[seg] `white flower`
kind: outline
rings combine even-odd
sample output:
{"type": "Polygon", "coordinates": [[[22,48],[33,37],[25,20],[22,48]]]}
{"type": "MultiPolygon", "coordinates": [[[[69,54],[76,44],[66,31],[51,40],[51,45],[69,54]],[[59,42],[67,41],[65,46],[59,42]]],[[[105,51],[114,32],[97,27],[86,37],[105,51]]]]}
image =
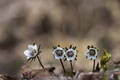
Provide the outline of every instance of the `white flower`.
{"type": "Polygon", "coordinates": [[[57,59],[63,59],[64,58],[65,52],[63,48],[59,47],[58,47],[54,49],[53,54],[56,60],[57,59]]]}
{"type": "Polygon", "coordinates": [[[67,50],[65,54],[67,60],[70,61],[75,60],[75,59],[77,55],[77,51],[71,48],[67,50]]]}
{"type": "Polygon", "coordinates": [[[24,51],[24,53],[27,58],[27,59],[34,58],[38,55],[39,51],[38,53],[38,48],[36,44],[34,45],[28,45],[28,49],[24,51]]]}
{"type": "Polygon", "coordinates": [[[93,48],[89,48],[89,51],[85,53],[87,59],[91,60],[95,60],[98,54],[98,53],[97,49],[93,48]]]}

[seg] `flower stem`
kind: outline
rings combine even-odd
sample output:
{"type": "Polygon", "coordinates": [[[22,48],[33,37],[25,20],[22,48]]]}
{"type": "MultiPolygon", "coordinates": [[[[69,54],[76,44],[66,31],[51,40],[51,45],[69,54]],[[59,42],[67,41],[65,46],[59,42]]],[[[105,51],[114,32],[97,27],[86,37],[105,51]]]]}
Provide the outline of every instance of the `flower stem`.
{"type": "Polygon", "coordinates": [[[37,55],[37,58],[42,68],[45,70],[45,69],[39,57],[37,55]]]}
{"type": "Polygon", "coordinates": [[[73,68],[72,61],[70,61],[71,69],[71,75],[73,78],[73,68]]]}
{"type": "Polygon", "coordinates": [[[66,73],[62,60],[61,58],[60,61],[60,62],[62,66],[64,73],[66,73]]]}
{"type": "Polygon", "coordinates": [[[95,70],[95,60],[93,60],[93,71],[92,72],[96,71],[95,70]]]}

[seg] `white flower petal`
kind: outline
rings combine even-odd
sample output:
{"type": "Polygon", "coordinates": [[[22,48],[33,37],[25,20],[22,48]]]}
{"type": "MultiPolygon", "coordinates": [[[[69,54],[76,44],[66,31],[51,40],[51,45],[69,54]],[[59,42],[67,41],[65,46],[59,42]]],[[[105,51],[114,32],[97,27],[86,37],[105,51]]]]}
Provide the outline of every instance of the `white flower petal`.
{"type": "Polygon", "coordinates": [[[88,56],[89,56],[89,52],[86,52],[85,55],[88,56]]]}
{"type": "Polygon", "coordinates": [[[36,50],[38,50],[38,48],[36,44],[32,47],[36,50]]]}
{"type": "Polygon", "coordinates": [[[31,54],[29,53],[32,53],[28,50],[25,50],[24,53],[26,56],[31,56],[31,54]]]}
{"type": "Polygon", "coordinates": [[[30,59],[32,57],[27,56],[27,59],[30,59]]]}
{"type": "Polygon", "coordinates": [[[34,46],[32,45],[28,45],[28,49],[30,50],[33,50],[34,48],[34,46]]]}
{"type": "Polygon", "coordinates": [[[75,60],[77,53],[76,55],[77,51],[71,48],[67,50],[65,55],[68,61],[73,60],[75,60]],[[75,54],[71,57],[70,57],[66,54],[71,51],[75,54]]]}
{"type": "Polygon", "coordinates": [[[94,56],[92,56],[92,59],[95,60],[97,58],[94,56]]]}
{"type": "Polygon", "coordinates": [[[96,49],[96,54],[93,56],[97,56],[98,54],[97,50],[96,49]]]}
{"type": "Polygon", "coordinates": [[[55,56],[55,59],[63,59],[65,57],[63,56],[55,56]]]}
{"type": "Polygon", "coordinates": [[[90,59],[95,60],[96,58],[96,56],[87,56],[87,59],[92,60],[90,59]]]}
{"type": "Polygon", "coordinates": [[[67,57],[67,60],[69,61],[72,60],[70,61],[75,60],[75,57],[67,57]]]}
{"type": "Polygon", "coordinates": [[[66,59],[69,61],[72,59],[68,58],[66,59]]]}
{"type": "Polygon", "coordinates": [[[57,59],[63,59],[64,57],[65,52],[63,48],[59,47],[58,46],[55,50],[54,48],[53,54],[56,60],[57,59]],[[56,51],[58,50],[62,50],[63,51],[63,55],[61,56],[57,56],[56,51]]]}
{"type": "Polygon", "coordinates": [[[90,56],[88,56],[87,59],[90,60],[93,58],[90,56]]]}
{"type": "Polygon", "coordinates": [[[28,45],[28,49],[31,50],[36,49],[34,50],[38,50],[38,48],[36,44],[34,45],[28,45]]]}

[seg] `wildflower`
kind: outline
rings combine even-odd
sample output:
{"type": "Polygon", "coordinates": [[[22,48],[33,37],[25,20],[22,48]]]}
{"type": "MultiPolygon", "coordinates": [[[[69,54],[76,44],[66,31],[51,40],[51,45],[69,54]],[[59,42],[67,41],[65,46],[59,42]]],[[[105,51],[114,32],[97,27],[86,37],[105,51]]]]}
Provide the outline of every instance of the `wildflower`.
{"type": "Polygon", "coordinates": [[[39,57],[40,56],[38,56],[41,51],[40,50],[40,46],[38,47],[35,43],[32,45],[28,45],[28,49],[24,51],[25,56],[27,56],[27,61],[30,61],[31,59],[31,62],[37,58],[42,68],[45,70],[45,69],[39,57]]]}
{"type": "Polygon", "coordinates": [[[59,47],[54,47],[53,54],[55,58],[56,59],[60,60],[60,62],[62,66],[64,73],[66,73],[63,62],[62,61],[63,57],[64,58],[65,53],[64,49],[60,47],[60,45],[57,46],[59,47]]]}
{"type": "Polygon", "coordinates": [[[95,60],[98,54],[98,49],[95,48],[97,47],[90,46],[92,47],[88,46],[88,52],[85,53],[87,59],[91,60],[95,60]]]}
{"type": "Polygon", "coordinates": [[[28,49],[24,51],[24,53],[27,58],[27,60],[31,59],[32,58],[37,58],[35,57],[39,54],[37,45],[35,44],[33,45],[28,45],[28,49]]]}
{"type": "Polygon", "coordinates": [[[57,59],[63,59],[65,54],[65,53],[64,49],[59,46],[54,49],[53,54],[56,60],[57,59]]]}
{"type": "Polygon", "coordinates": [[[93,73],[95,70],[95,65],[96,61],[95,61],[98,54],[98,49],[92,45],[93,46],[88,46],[88,52],[85,53],[87,59],[92,60],[93,60],[93,73]]]}
{"type": "Polygon", "coordinates": [[[73,78],[73,68],[72,61],[74,60],[78,60],[76,59],[77,55],[76,46],[74,47],[73,48],[71,44],[68,50],[67,46],[66,49],[65,57],[67,58],[64,58],[70,62],[71,70],[71,75],[73,78]]]}
{"type": "Polygon", "coordinates": [[[70,48],[66,50],[65,56],[68,61],[71,61],[76,60],[77,54],[77,52],[75,48],[70,47],[70,48]]]}

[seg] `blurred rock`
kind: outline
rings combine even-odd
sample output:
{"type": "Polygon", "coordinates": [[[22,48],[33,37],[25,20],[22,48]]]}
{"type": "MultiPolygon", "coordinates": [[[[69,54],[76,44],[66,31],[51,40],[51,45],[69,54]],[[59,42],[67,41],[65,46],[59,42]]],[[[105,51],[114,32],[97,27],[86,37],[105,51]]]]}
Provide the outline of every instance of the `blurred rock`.
{"type": "Polygon", "coordinates": [[[90,72],[86,73],[80,73],[79,77],[78,75],[79,80],[118,80],[119,75],[118,77],[119,74],[120,76],[120,71],[116,72],[118,71],[108,71],[104,73],[99,72],[95,73],[90,72]],[[117,75],[117,78],[111,76],[116,75],[117,75]]]}
{"type": "Polygon", "coordinates": [[[52,69],[50,68],[46,68],[46,70],[40,69],[30,69],[29,66],[25,65],[23,66],[21,71],[23,76],[23,80],[27,80],[25,79],[30,80],[119,80],[120,72],[120,71],[108,71],[104,73],[102,72],[93,72],[95,73],[91,72],[80,72],[78,70],[73,78],[72,77],[63,75],[62,73],[56,74],[53,72],[49,72],[49,69],[52,69]]]}
{"type": "Polygon", "coordinates": [[[44,69],[46,70],[40,69],[32,69],[26,64],[24,65],[23,66],[21,70],[21,74],[22,72],[23,79],[35,80],[40,79],[41,80],[45,80],[45,78],[51,77],[55,75],[54,72],[55,68],[54,67],[46,68],[44,69]]]}
{"type": "Polygon", "coordinates": [[[18,80],[18,79],[5,75],[1,75],[0,73],[0,80],[18,80]]]}

